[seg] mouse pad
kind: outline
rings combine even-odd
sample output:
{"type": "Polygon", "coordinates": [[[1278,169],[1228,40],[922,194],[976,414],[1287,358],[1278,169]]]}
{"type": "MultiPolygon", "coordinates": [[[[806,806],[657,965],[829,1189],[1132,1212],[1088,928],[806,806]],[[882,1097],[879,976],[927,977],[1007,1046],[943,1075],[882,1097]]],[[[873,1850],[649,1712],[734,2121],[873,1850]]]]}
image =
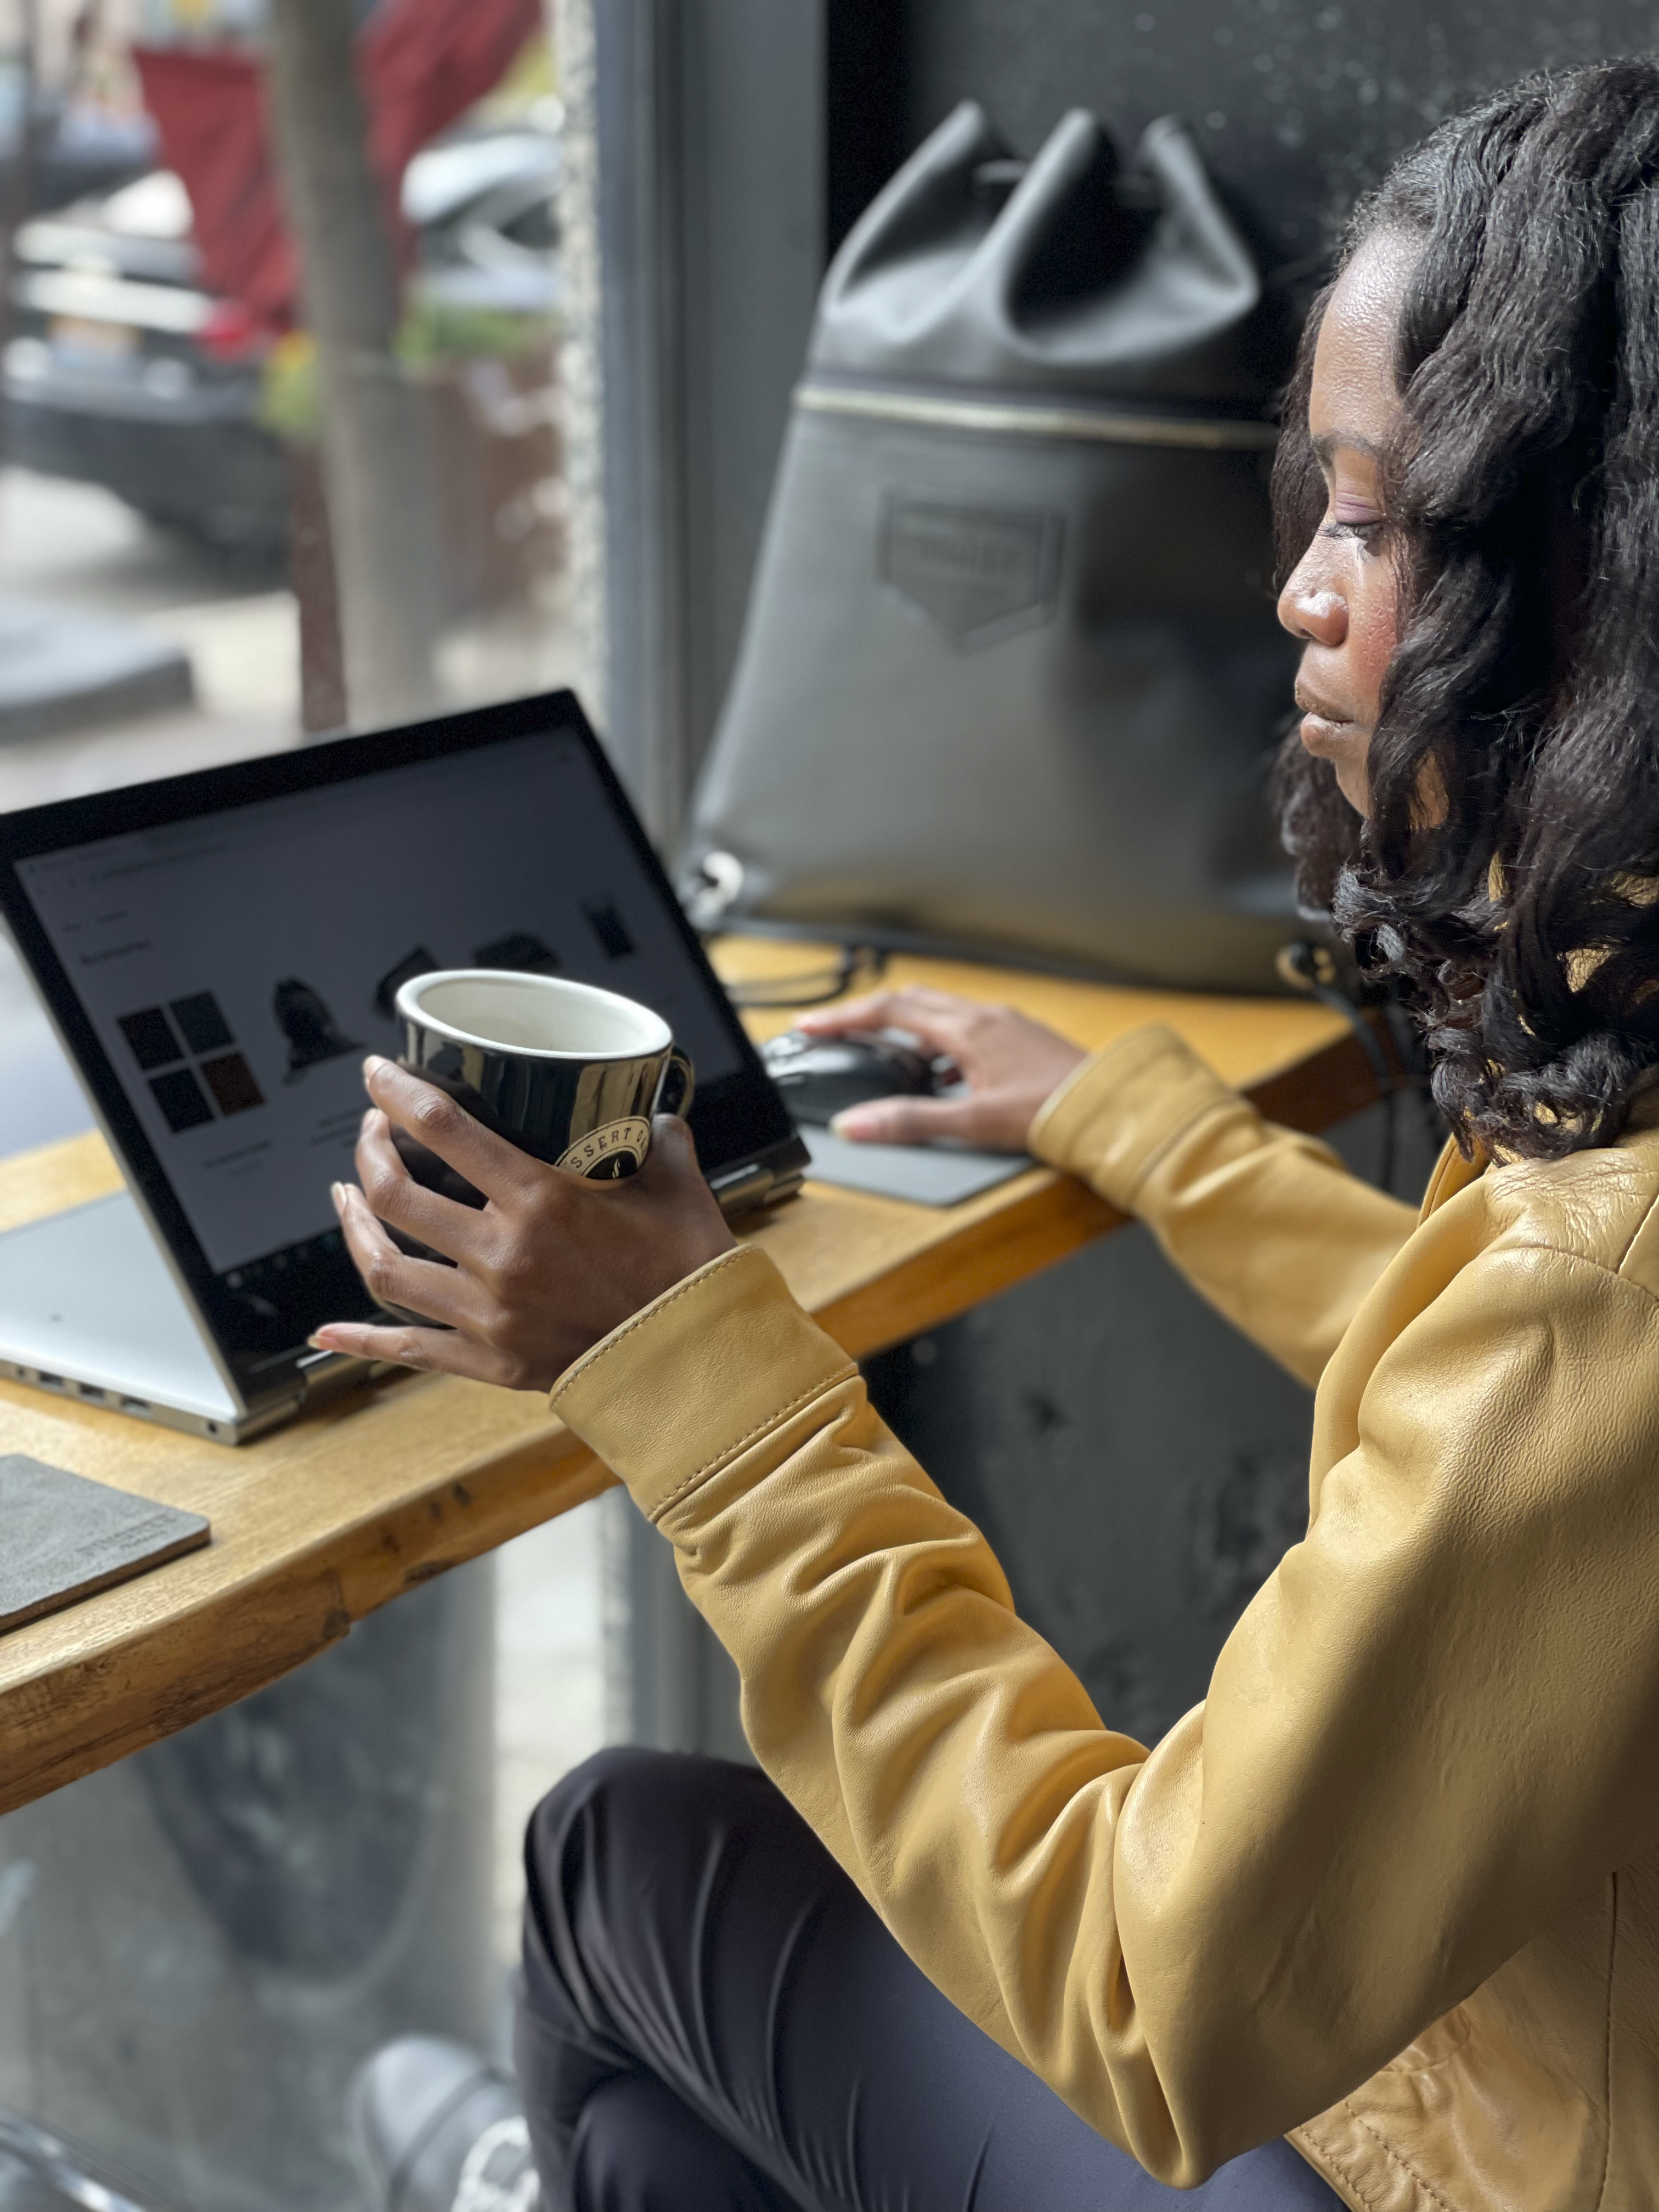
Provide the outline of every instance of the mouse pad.
{"type": "Polygon", "coordinates": [[[105,1486],[22,1455],[0,1455],[0,1632],[28,1622],[209,1542],[210,1523],[200,1516],[105,1486]]]}
{"type": "Polygon", "coordinates": [[[811,1177],[845,1188],[937,1206],[949,1206],[988,1191],[1024,1172],[1035,1164],[1030,1156],[988,1152],[960,1147],[897,1146],[850,1142],[817,1127],[802,1126],[799,1131],[811,1157],[811,1177]]]}

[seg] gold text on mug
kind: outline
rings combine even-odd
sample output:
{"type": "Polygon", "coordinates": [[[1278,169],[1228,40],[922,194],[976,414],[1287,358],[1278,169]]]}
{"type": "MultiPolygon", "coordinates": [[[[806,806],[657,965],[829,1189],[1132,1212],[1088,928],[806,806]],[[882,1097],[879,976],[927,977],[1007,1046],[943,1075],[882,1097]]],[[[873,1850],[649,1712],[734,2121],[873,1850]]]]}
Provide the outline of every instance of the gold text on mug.
{"type": "Polygon", "coordinates": [[[620,1178],[632,1174],[642,1164],[652,1138],[649,1121],[634,1116],[591,1132],[568,1148],[557,1163],[558,1167],[589,1178],[620,1178]]]}

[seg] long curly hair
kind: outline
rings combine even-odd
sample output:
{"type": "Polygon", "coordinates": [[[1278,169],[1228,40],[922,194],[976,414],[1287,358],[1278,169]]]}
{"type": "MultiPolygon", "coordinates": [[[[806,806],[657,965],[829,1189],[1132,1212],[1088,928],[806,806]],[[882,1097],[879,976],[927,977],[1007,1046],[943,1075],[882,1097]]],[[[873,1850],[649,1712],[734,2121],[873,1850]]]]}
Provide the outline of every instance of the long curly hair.
{"type": "MultiPolygon", "coordinates": [[[[1337,793],[1332,769],[1289,738],[1277,768],[1281,820],[1309,906],[1332,915],[1368,969],[1396,977],[1426,1035],[1435,1098],[1465,1150],[1549,1158],[1617,1139],[1642,1079],[1659,1063],[1659,60],[1631,58],[1525,81],[1444,125],[1401,161],[1355,216],[1346,253],[1384,228],[1421,238],[1396,337],[1401,427],[1384,471],[1389,553],[1400,580],[1400,629],[1368,757],[1370,815],[1363,823],[1337,793]]],[[[1300,559],[1323,513],[1324,493],[1305,428],[1314,349],[1327,293],[1314,305],[1287,400],[1273,490],[1280,575],[1300,559]]]]}

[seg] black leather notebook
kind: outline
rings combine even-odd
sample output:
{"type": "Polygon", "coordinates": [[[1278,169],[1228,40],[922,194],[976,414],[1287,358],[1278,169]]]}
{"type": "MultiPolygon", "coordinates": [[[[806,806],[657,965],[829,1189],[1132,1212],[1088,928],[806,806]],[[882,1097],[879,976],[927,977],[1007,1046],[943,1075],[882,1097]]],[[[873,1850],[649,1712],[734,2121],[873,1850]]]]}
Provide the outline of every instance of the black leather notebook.
{"type": "Polygon", "coordinates": [[[21,1455],[0,1455],[0,1633],[26,1623],[206,1544],[211,1534],[209,1521],[198,1516],[112,1488],[21,1455]]]}

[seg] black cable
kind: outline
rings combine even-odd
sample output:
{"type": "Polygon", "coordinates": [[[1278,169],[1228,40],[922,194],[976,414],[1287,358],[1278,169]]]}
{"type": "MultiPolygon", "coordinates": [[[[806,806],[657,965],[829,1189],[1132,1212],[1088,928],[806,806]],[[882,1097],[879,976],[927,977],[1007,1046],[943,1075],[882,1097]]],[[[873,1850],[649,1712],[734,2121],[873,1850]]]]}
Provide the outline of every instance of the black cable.
{"type": "Polygon", "coordinates": [[[870,946],[853,946],[844,949],[835,969],[813,969],[793,976],[763,978],[726,984],[726,993],[733,1006],[748,1010],[803,1010],[834,1002],[860,983],[878,981],[889,961],[886,951],[870,946]]]}
{"type": "Polygon", "coordinates": [[[1302,939],[1282,946],[1275,963],[1283,981],[1345,1018],[1372,1067],[1383,1113],[1380,1157],[1374,1182],[1392,1195],[1398,1151],[1398,1101],[1402,1091],[1426,1092],[1425,1079],[1410,1070],[1390,1019],[1393,1009],[1385,1005],[1384,1018],[1389,1022],[1390,1042],[1397,1048],[1393,1057],[1386,1051],[1365,1010],[1341,989],[1336,961],[1327,947],[1302,939]]]}

